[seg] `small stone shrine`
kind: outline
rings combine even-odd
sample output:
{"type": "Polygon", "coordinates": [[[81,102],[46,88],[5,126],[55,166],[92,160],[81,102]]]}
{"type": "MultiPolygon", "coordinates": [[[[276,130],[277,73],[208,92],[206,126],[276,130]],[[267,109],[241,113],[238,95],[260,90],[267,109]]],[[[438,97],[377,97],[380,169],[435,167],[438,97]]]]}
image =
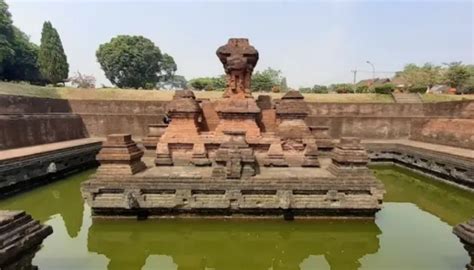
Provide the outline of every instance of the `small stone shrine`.
{"type": "Polygon", "coordinates": [[[466,265],[466,269],[469,270],[474,270],[474,218],[464,223],[459,224],[455,226],[453,230],[454,234],[458,237],[468,253],[471,259],[471,262],[466,265]]]}
{"type": "Polygon", "coordinates": [[[149,126],[149,134],[143,141],[146,148],[156,151],[153,158],[148,154],[143,158],[143,151],[137,148],[130,135],[121,134],[109,135],[98,156],[101,166],[96,175],[82,185],[82,193],[96,216],[175,216],[182,215],[219,216],[282,216],[286,218],[301,217],[351,217],[374,218],[375,214],[381,207],[384,191],[383,185],[375,178],[367,167],[368,155],[357,138],[341,138],[340,143],[335,146],[326,127],[312,127],[307,125],[308,107],[303,96],[297,91],[289,91],[277,102],[273,102],[270,96],[260,96],[256,102],[250,90],[251,75],[259,59],[258,51],[245,39],[231,39],[217,50],[217,55],[225,70],[227,86],[222,98],[215,101],[197,101],[192,91],[187,90],[177,91],[167,107],[167,114],[170,120],[168,126],[149,126]],[[320,156],[319,149],[328,152],[334,148],[333,152],[320,156]],[[149,145],[156,141],[156,149],[149,145]]]}
{"type": "Polygon", "coordinates": [[[52,233],[52,227],[48,225],[42,225],[37,221],[23,211],[0,211],[0,269],[36,269],[31,263],[35,251],[38,250],[44,239],[52,233]]]}

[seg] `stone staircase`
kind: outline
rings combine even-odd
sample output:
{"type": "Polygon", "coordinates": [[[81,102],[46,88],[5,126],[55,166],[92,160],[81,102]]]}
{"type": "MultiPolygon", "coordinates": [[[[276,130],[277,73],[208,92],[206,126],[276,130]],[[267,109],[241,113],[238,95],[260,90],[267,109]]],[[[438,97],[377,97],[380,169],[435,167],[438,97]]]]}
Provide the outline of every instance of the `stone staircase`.
{"type": "Polygon", "coordinates": [[[392,93],[392,98],[394,99],[395,103],[422,103],[423,101],[419,93],[392,93]]]}

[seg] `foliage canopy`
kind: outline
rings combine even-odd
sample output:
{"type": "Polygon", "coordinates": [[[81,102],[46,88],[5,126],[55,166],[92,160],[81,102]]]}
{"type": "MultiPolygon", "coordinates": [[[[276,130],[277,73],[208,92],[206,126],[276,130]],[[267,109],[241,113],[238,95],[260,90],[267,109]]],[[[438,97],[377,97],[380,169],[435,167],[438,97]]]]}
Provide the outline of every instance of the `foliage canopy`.
{"type": "Polygon", "coordinates": [[[177,68],[177,66],[173,58],[167,54],[162,54],[160,49],[150,40],[142,36],[136,36],[120,35],[111,39],[111,41],[101,45],[96,53],[97,59],[105,73],[105,76],[115,85],[121,88],[140,88],[149,89],[153,88],[160,82],[164,82],[172,79],[177,68]]]}
{"type": "Polygon", "coordinates": [[[68,77],[69,70],[69,66],[59,35],[57,31],[50,22],[46,21],[43,25],[40,48],[38,54],[38,61],[41,74],[45,79],[54,84],[65,81],[68,77]]]}

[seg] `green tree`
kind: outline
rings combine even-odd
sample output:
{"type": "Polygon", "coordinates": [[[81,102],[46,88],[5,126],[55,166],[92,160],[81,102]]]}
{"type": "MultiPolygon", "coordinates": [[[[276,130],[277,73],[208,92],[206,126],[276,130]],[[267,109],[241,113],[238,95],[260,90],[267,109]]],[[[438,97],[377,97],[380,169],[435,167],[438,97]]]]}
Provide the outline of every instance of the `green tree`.
{"type": "Polygon", "coordinates": [[[288,90],[287,80],[286,77],[282,77],[281,81],[280,82],[280,91],[285,92],[289,91],[288,90]]]}
{"type": "Polygon", "coordinates": [[[223,76],[215,77],[205,77],[195,78],[189,81],[189,85],[194,89],[199,90],[204,90],[208,91],[217,90],[223,90],[226,86],[225,75],[221,75],[223,76]]]}
{"type": "Polygon", "coordinates": [[[19,81],[27,81],[37,83],[41,81],[37,62],[38,46],[30,42],[27,36],[19,29],[12,24],[11,15],[8,9],[8,5],[2,0],[0,0],[0,80],[19,81]]]}
{"type": "Polygon", "coordinates": [[[27,81],[33,83],[44,83],[40,73],[38,65],[38,53],[39,49],[37,45],[30,42],[27,36],[17,28],[13,26],[14,35],[11,42],[14,53],[14,57],[12,57],[2,65],[3,72],[2,76],[4,80],[23,81],[27,81]]]}
{"type": "Polygon", "coordinates": [[[323,85],[314,85],[311,90],[312,90],[313,93],[328,93],[328,87],[323,85]]]}
{"type": "Polygon", "coordinates": [[[13,27],[10,13],[8,10],[8,5],[2,0],[0,0],[0,75],[2,78],[5,66],[11,59],[14,55],[14,51],[12,47],[13,47],[11,43],[13,38],[13,27]]]}
{"type": "Polygon", "coordinates": [[[38,60],[40,71],[43,77],[47,80],[53,84],[56,84],[63,81],[68,78],[69,66],[59,35],[57,31],[48,20],[43,25],[40,48],[39,49],[38,60]]]}
{"type": "Polygon", "coordinates": [[[463,65],[462,62],[454,62],[445,64],[448,67],[444,75],[445,77],[446,82],[452,86],[450,87],[455,87],[456,89],[462,93],[464,93],[463,86],[468,82],[470,77],[473,76],[472,71],[471,71],[469,66],[463,65]]]}
{"type": "Polygon", "coordinates": [[[150,40],[142,36],[136,36],[121,35],[112,38],[110,42],[100,45],[96,53],[97,59],[105,73],[105,75],[111,83],[121,88],[146,88],[144,89],[154,88],[160,81],[165,82],[172,78],[177,68],[176,64],[173,58],[166,54],[162,54],[160,49],[150,40]]]}
{"type": "Polygon", "coordinates": [[[159,89],[186,89],[188,84],[188,83],[184,76],[180,75],[173,75],[173,76],[165,81],[160,81],[157,86],[158,86],[159,89]]]}
{"type": "Polygon", "coordinates": [[[436,84],[441,83],[442,79],[442,67],[434,65],[430,63],[426,63],[422,66],[418,66],[415,64],[409,64],[405,66],[403,71],[396,74],[395,78],[400,78],[407,83],[406,87],[411,88],[413,87],[418,88],[423,87],[430,88],[436,84]]]}
{"type": "Polygon", "coordinates": [[[274,86],[281,86],[282,84],[283,78],[281,74],[282,74],[280,70],[276,70],[269,67],[265,70],[261,72],[259,71],[255,72],[253,76],[252,77],[251,86],[251,90],[254,91],[260,91],[267,92],[271,91],[274,86]]]}
{"type": "Polygon", "coordinates": [[[173,57],[165,53],[164,52],[161,62],[161,73],[159,77],[159,81],[164,82],[166,82],[172,79],[174,75],[177,70],[177,65],[174,60],[173,57]]]}

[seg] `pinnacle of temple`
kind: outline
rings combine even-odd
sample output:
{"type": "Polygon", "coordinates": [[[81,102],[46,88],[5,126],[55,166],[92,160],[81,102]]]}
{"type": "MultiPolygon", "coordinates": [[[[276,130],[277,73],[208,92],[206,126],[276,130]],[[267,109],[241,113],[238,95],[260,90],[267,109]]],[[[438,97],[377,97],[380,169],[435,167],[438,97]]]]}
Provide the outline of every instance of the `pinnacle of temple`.
{"type": "Polygon", "coordinates": [[[215,106],[215,110],[219,116],[220,122],[216,129],[216,134],[222,134],[226,131],[230,131],[247,130],[246,137],[260,137],[261,131],[257,125],[256,120],[261,111],[251,93],[250,89],[252,72],[258,61],[259,56],[257,50],[249,43],[248,39],[242,38],[231,38],[226,45],[219,47],[216,53],[224,68],[226,75],[226,89],[223,95],[223,99],[219,100],[215,106]]]}
{"type": "Polygon", "coordinates": [[[258,51],[254,47],[250,45],[249,40],[245,38],[230,38],[227,44],[222,46],[217,49],[216,53],[224,68],[226,74],[227,88],[223,96],[226,98],[252,98],[250,88],[252,72],[258,61],[259,57],[258,51]]]}

